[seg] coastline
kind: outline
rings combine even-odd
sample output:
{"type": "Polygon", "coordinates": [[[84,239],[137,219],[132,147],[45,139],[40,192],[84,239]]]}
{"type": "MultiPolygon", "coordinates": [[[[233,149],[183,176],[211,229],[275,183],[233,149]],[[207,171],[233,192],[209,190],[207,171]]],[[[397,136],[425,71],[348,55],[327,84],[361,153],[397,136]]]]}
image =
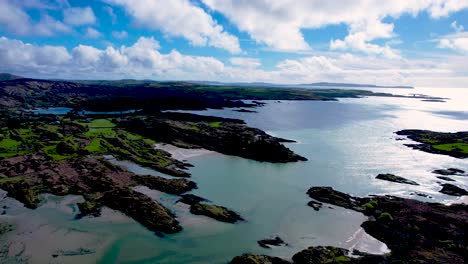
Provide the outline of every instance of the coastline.
{"type": "Polygon", "coordinates": [[[186,161],[190,159],[202,156],[215,154],[216,152],[208,150],[202,148],[192,149],[188,149],[180,148],[171,144],[163,143],[156,143],[158,144],[154,144],[154,148],[157,149],[165,151],[171,154],[171,157],[177,160],[182,161],[186,161]]]}

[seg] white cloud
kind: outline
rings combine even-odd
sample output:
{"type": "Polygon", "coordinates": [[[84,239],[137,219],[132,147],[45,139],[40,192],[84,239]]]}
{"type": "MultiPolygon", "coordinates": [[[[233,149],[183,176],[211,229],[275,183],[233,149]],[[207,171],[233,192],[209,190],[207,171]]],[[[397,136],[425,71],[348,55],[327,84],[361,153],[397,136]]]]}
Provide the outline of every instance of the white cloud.
{"type": "Polygon", "coordinates": [[[0,56],[2,63],[2,67],[9,67],[5,70],[9,71],[14,70],[24,71],[25,70],[38,73],[48,73],[58,67],[69,61],[72,57],[64,47],[56,46],[36,46],[24,43],[18,40],[11,40],[4,37],[0,37],[0,56]]]}
{"type": "Polygon", "coordinates": [[[394,37],[393,25],[381,21],[388,16],[396,18],[404,14],[415,15],[425,10],[434,18],[438,18],[468,7],[468,0],[420,0],[416,1],[398,0],[387,1],[375,0],[357,0],[353,1],[333,0],[326,1],[316,0],[279,0],[275,1],[265,0],[202,0],[208,7],[222,13],[241,30],[246,32],[258,43],[264,44],[269,48],[286,51],[297,51],[311,49],[305,40],[301,30],[322,28],[331,25],[347,25],[349,29],[349,35],[343,40],[333,40],[330,48],[356,50],[367,53],[395,57],[399,54],[387,46],[379,46],[370,42],[374,40],[394,37]]]}
{"type": "Polygon", "coordinates": [[[76,26],[85,25],[95,24],[96,22],[96,18],[93,11],[90,7],[81,8],[77,7],[71,7],[73,8],[68,8],[63,10],[63,14],[64,22],[70,25],[76,26]]]}
{"type": "MultiPolygon", "coordinates": [[[[32,21],[31,17],[25,12],[20,4],[16,1],[0,0],[0,26],[5,27],[8,31],[21,36],[34,36],[32,35],[51,36],[58,33],[71,32],[71,28],[63,23],[47,15],[42,15],[39,21],[32,21]]],[[[29,3],[33,4],[34,2],[29,3]]]]}
{"type": "Polygon", "coordinates": [[[468,54],[468,32],[460,32],[448,35],[447,35],[437,39],[438,44],[437,47],[446,49],[450,49],[458,52],[468,54]]]}
{"type": "Polygon", "coordinates": [[[259,59],[257,58],[238,57],[233,57],[229,59],[229,60],[232,65],[239,66],[247,68],[256,68],[261,66],[261,63],[259,59]]]}
{"type": "Polygon", "coordinates": [[[127,31],[123,30],[124,31],[112,31],[112,36],[115,38],[120,39],[124,39],[128,37],[128,35],[127,31]]]}
{"type": "Polygon", "coordinates": [[[81,79],[100,79],[104,77],[110,79],[134,78],[141,79],[206,80],[245,82],[305,83],[321,81],[363,83],[387,85],[441,86],[445,87],[466,85],[468,81],[468,61],[464,55],[448,55],[437,57],[428,57],[423,60],[415,60],[346,54],[330,53],[280,61],[273,70],[258,69],[255,58],[230,58],[231,67],[213,57],[193,56],[184,55],[176,50],[166,53],[160,52],[160,45],[155,39],[142,37],[131,46],[114,47],[110,46],[104,49],[98,49],[92,46],[80,45],[69,51],[63,46],[38,46],[0,36],[0,72],[6,72],[33,77],[81,79]]]}
{"type": "Polygon", "coordinates": [[[98,38],[102,37],[102,34],[97,30],[91,27],[87,27],[89,28],[86,28],[85,36],[89,38],[98,38]]]}
{"type": "Polygon", "coordinates": [[[194,5],[190,0],[173,0],[169,1],[163,0],[141,0],[137,1],[125,0],[103,0],[111,4],[122,5],[128,14],[132,16],[139,25],[152,29],[159,30],[170,36],[182,37],[190,41],[191,44],[197,46],[209,46],[224,49],[232,53],[240,53],[241,49],[237,37],[228,33],[201,8],[194,5]]]}
{"type": "Polygon", "coordinates": [[[446,16],[453,12],[467,8],[468,8],[468,1],[464,0],[434,0],[429,2],[431,2],[431,4],[429,8],[429,12],[432,17],[437,18],[446,16]]]}
{"type": "Polygon", "coordinates": [[[453,29],[457,32],[461,32],[464,31],[464,27],[463,25],[459,25],[458,26],[457,21],[453,21],[450,25],[452,29],[453,29]]]}
{"type": "Polygon", "coordinates": [[[109,78],[149,78],[198,79],[200,75],[211,79],[224,70],[224,64],[215,58],[210,57],[190,56],[184,55],[175,50],[165,54],[159,52],[159,43],[152,38],[141,37],[133,46],[123,46],[116,48],[110,46],[105,49],[98,49],[92,46],[80,45],[76,47],[70,52],[63,46],[36,46],[17,40],[13,40],[0,36],[0,71],[17,73],[21,74],[55,78],[82,78],[86,79],[93,78],[102,78],[103,74],[109,78]]]}

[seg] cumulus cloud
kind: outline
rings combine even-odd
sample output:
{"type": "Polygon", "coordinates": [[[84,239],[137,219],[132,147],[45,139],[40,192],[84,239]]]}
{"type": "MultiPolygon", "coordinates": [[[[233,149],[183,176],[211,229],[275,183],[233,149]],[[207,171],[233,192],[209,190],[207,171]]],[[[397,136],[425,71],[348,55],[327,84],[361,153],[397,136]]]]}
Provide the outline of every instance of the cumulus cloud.
{"type": "Polygon", "coordinates": [[[201,8],[195,5],[190,0],[173,0],[169,1],[163,0],[142,0],[138,1],[126,0],[105,0],[107,3],[122,6],[128,14],[132,16],[139,25],[152,29],[161,31],[170,36],[182,37],[190,41],[191,44],[197,46],[209,46],[224,49],[232,53],[238,53],[241,51],[238,38],[226,32],[221,25],[212,19],[212,17],[201,8]]]}
{"type": "Polygon", "coordinates": [[[427,11],[434,18],[438,18],[468,7],[468,1],[452,0],[443,1],[435,0],[410,1],[404,0],[383,1],[377,0],[360,0],[352,1],[332,0],[327,1],[315,0],[280,0],[276,1],[262,0],[202,0],[205,5],[212,9],[222,13],[241,30],[246,32],[256,41],[273,49],[287,51],[294,51],[310,49],[302,34],[301,30],[322,28],[331,25],[347,25],[349,29],[349,35],[342,40],[332,40],[330,47],[334,49],[350,49],[372,54],[378,54],[390,57],[397,57],[398,53],[387,46],[381,46],[369,42],[378,39],[390,38],[394,36],[392,24],[382,22],[384,18],[391,17],[396,18],[404,14],[416,15],[420,12],[427,11]]]}
{"type": "Polygon", "coordinates": [[[236,66],[239,66],[247,68],[256,68],[261,66],[261,63],[259,59],[257,58],[238,57],[233,57],[229,59],[230,63],[236,66]]]}
{"type": "MultiPolygon", "coordinates": [[[[69,26],[47,15],[42,15],[39,21],[33,21],[29,15],[24,11],[22,5],[16,1],[0,0],[0,25],[10,32],[22,36],[32,36],[36,35],[47,36],[51,36],[60,33],[71,32],[72,30],[69,26]]],[[[40,4],[36,1],[32,1],[28,7],[35,3],[40,4]]],[[[21,4],[26,5],[26,2],[21,4]]]]}
{"type": "Polygon", "coordinates": [[[87,27],[89,28],[86,28],[85,36],[89,38],[98,38],[102,37],[102,33],[95,29],[91,27],[87,27]]]}
{"type": "Polygon", "coordinates": [[[70,25],[77,26],[95,24],[96,22],[96,18],[93,11],[91,7],[80,8],[78,7],[71,7],[73,8],[68,8],[63,10],[63,14],[64,22],[70,25]]]}
{"type": "Polygon", "coordinates": [[[159,53],[159,43],[152,38],[141,38],[131,46],[123,46],[116,48],[110,46],[105,49],[98,49],[92,46],[80,45],[74,48],[70,52],[63,46],[37,46],[19,41],[0,37],[0,58],[1,62],[0,71],[20,73],[29,75],[34,74],[38,76],[49,76],[55,78],[102,78],[103,74],[110,78],[121,78],[125,76],[135,78],[174,78],[195,78],[202,75],[213,78],[218,73],[223,70],[224,64],[218,60],[211,57],[187,56],[174,50],[166,54],[159,53]]]}
{"type": "Polygon", "coordinates": [[[185,55],[176,50],[165,53],[160,52],[160,43],[153,38],[140,37],[132,46],[109,47],[101,49],[86,45],[79,45],[69,51],[63,46],[37,46],[17,40],[0,37],[0,72],[9,72],[25,76],[49,78],[98,79],[106,78],[111,79],[134,78],[141,79],[204,80],[246,82],[305,83],[320,81],[364,83],[387,85],[445,86],[464,86],[468,81],[468,61],[464,55],[437,57],[432,57],[422,60],[416,60],[336,53],[331,53],[279,61],[273,69],[268,71],[257,67],[260,62],[254,58],[234,57],[230,59],[230,65],[226,65],[218,59],[211,57],[185,55]]]}
{"type": "Polygon", "coordinates": [[[438,44],[437,47],[445,49],[450,49],[461,53],[468,54],[468,32],[459,32],[453,34],[447,35],[442,37],[437,40],[438,44]]]}

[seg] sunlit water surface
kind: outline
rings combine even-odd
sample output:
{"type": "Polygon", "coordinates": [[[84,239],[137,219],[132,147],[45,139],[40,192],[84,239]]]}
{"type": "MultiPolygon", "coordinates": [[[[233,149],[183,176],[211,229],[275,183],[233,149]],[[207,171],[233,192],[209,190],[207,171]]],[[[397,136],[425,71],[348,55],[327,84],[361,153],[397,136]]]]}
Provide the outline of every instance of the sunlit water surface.
{"type": "MultiPolygon", "coordinates": [[[[187,206],[176,202],[177,197],[142,187],[136,189],[156,199],[176,213],[184,229],[181,233],[159,238],[132,220],[115,211],[105,209],[103,217],[74,220],[78,197],[65,199],[49,196],[44,205],[33,211],[24,209],[15,201],[4,199],[1,203],[12,206],[5,217],[16,219],[20,231],[13,232],[9,239],[26,245],[23,255],[33,255],[32,262],[50,259],[50,253],[60,247],[62,241],[75,241],[69,245],[62,244],[69,249],[86,248],[93,249],[94,254],[66,257],[59,256],[55,260],[59,262],[144,263],[226,263],[234,256],[247,252],[266,254],[290,258],[295,252],[313,245],[331,245],[349,248],[355,247],[373,253],[386,252],[386,247],[363,232],[359,226],[366,218],[359,213],[335,207],[331,208],[325,207],[318,212],[307,206],[308,199],[305,191],[312,186],[331,186],[338,190],[357,195],[380,194],[390,194],[428,201],[453,202],[458,199],[441,194],[439,180],[430,172],[434,169],[452,167],[468,170],[468,161],[445,156],[431,154],[413,150],[402,145],[412,141],[404,140],[397,141],[394,132],[403,129],[428,129],[438,131],[455,131],[468,130],[468,89],[377,89],[399,94],[420,93],[449,98],[446,103],[434,102],[424,102],[418,99],[392,98],[377,98],[344,99],[334,102],[296,101],[272,101],[257,109],[258,113],[241,113],[230,110],[195,111],[194,113],[243,119],[251,126],[260,128],[273,135],[298,141],[287,146],[297,153],[308,158],[307,162],[280,164],[263,163],[215,153],[189,159],[194,166],[190,171],[199,188],[192,193],[239,212],[247,221],[237,224],[224,224],[202,216],[190,215],[187,206]],[[404,185],[374,179],[378,173],[392,173],[419,182],[419,186],[404,185]],[[258,247],[257,240],[279,234],[289,245],[268,250],[258,247]],[[46,240],[57,247],[30,242],[23,232],[31,232],[31,237],[46,240]],[[427,194],[432,198],[415,197],[415,192],[427,194]]],[[[159,174],[131,163],[119,163],[138,174],[159,174]]],[[[456,185],[468,189],[468,177],[456,177],[456,185]]]]}

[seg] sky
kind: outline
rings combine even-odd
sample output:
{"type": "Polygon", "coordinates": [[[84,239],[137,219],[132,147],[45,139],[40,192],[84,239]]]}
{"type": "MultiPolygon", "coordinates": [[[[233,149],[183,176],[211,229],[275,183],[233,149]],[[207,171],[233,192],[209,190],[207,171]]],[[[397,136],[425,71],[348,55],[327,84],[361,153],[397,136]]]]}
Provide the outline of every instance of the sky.
{"type": "Polygon", "coordinates": [[[83,0],[0,0],[0,71],[33,78],[88,79],[120,79],[197,80],[231,82],[261,82],[295,84],[318,82],[340,82],[385,85],[410,85],[418,87],[468,87],[468,0],[320,0],[83,0]]]}

